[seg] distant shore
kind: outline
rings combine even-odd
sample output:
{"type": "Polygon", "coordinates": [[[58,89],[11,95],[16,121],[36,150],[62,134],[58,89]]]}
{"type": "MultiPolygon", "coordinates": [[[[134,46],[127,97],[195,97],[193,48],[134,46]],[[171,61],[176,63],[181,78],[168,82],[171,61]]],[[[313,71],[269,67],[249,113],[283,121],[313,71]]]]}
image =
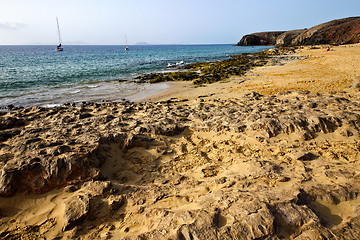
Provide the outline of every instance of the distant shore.
{"type": "Polygon", "coordinates": [[[286,56],[274,56],[266,66],[260,67],[247,72],[245,76],[233,76],[225,81],[206,85],[201,87],[195,86],[189,82],[170,82],[171,87],[167,91],[151,97],[147,100],[154,101],[162,101],[169,98],[188,99],[193,99],[199,96],[207,96],[210,98],[227,98],[236,97],[250,91],[254,91],[264,95],[270,95],[285,91],[304,90],[308,90],[312,92],[320,92],[341,91],[346,89],[353,84],[356,77],[360,77],[360,44],[350,44],[352,45],[334,46],[325,45],[321,46],[311,46],[299,47],[294,54],[290,54],[286,56]],[[331,51],[327,51],[330,46],[331,51]]]}

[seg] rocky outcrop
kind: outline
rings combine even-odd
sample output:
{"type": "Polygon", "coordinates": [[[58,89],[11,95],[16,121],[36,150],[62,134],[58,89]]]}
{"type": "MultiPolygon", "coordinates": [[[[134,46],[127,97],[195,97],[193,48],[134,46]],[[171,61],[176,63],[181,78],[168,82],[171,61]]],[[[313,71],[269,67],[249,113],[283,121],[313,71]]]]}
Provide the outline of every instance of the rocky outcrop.
{"type": "Polygon", "coordinates": [[[300,35],[293,39],[291,44],[295,46],[304,45],[334,44],[343,44],[360,43],[360,17],[350,17],[352,18],[347,18],[335,20],[315,26],[300,34],[300,35]]]}
{"type": "Polygon", "coordinates": [[[65,231],[70,229],[85,218],[89,211],[89,200],[88,196],[84,195],[76,195],[70,198],[69,198],[64,202],[65,206],[64,221],[65,219],[64,229],[63,227],[64,231],[65,231]]]}
{"type": "Polygon", "coordinates": [[[55,189],[41,200],[31,195],[29,204],[18,204],[12,209],[8,205],[0,205],[0,237],[11,239],[41,238],[104,239],[351,239],[360,238],[360,194],[359,147],[360,127],[359,92],[347,93],[336,92],[320,94],[303,91],[297,91],[268,96],[263,96],[254,92],[232,99],[209,99],[203,97],[190,101],[173,99],[165,102],[149,103],[84,103],[78,107],[38,108],[26,108],[4,114],[0,122],[6,122],[0,134],[9,129],[18,130],[18,134],[0,142],[0,188],[2,196],[8,196],[19,192],[40,193],[55,189]],[[16,221],[17,216],[28,219],[25,214],[29,213],[38,220],[34,226],[32,221],[16,221]],[[31,202],[47,202],[47,206],[32,206],[38,210],[31,211],[31,202]],[[12,124],[5,119],[15,119],[26,124],[12,124]]]}
{"type": "Polygon", "coordinates": [[[265,45],[288,46],[314,45],[327,44],[345,44],[360,43],[360,17],[349,17],[351,18],[338,19],[315,26],[309,29],[278,32],[271,32],[255,33],[244,36],[237,45],[242,46],[265,45]]]}
{"type": "Polygon", "coordinates": [[[300,29],[298,30],[294,30],[285,32],[277,37],[275,45],[278,46],[292,46],[292,41],[298,36],[308,30],[304,29],[300,29]]]}
{"type": "Polygon", "coordinates": [[[275,45],[277,37],[285,32],[283,31],[278,31],[274,32],[262,32],[245,35],[237,44],[237,46],[245,46],[264,45],[268,45],[272,46],[275,45]]]}

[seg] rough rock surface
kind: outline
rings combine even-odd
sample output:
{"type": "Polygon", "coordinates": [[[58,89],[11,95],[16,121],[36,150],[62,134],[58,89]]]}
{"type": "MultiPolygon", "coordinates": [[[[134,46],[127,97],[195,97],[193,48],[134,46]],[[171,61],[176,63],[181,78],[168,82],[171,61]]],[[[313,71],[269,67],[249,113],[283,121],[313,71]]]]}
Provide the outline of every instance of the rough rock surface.
{"type": "Polygon", "coordinates": [[[65,210],[64,217],[65,221],[64,228],[65,231],[70,229],[76,225],[78,223],[79,223],[85,218],[89,211],[89,198],[85,195],[77,195],[70,198],[68,198],[65,202],[65,210]]]}
{"type": "Polygon", "coordinates": [[[292,41],[298,36],[303,33],[307,31],[306,29],[297,29],[299,30],[294,30],[285,32],[277,37],[276,40],[275,45],[278,46],[291,46],[293,45],[292,41]]]}
{"type": "Polygon", "coordinates": [[[347,18],[335,20],[318,25],[313,27],[302,33],[292,40],[292,45],[296,46],[303,45],[308,45],[331,44],[343,44],[360,43],[360,17],[350,17],[352,18],[347,18]]]}
{"type": "Polygon", "coordinates": [[[360,43],[360,17],[353,17],[351,18],[347,18],[335,20],[325,23],[316,26],[309,29],[292,40],[292,45],[307,45],[330,44],[341,44],[360,43]]]}
{"type": "Polygon", "coordinates": [[[265,45],[290,46],[312,45],[329,44],[345,44],[360,43],[360,17],[351,17],[349,18],[339,19],[320,24],[310,28],[311,29],[285,31],[281,32],[265,32],[246,35],[241,39],[237,45],[242,46],[265,45]]]}
{"type": "Polygon", "coordinates": [[[272,46],[275,45],[277,37],[285,32],[283,31],[278,31],[274,32],[262,32],[245,35],[237,44],[237,46],[245,46],[264,45],[268,45],[272,46]]]}
{"type": "MultiPolygon", "coordinates": [[[[10,128],[18,133],[0,141],[0,188],[2,196],[10,196],[19,192],[40,193],[55,189],[37,199],[32,207],[28,204],[0,205],[0,238],[21,238],[129,239],[358,239],[360,235],[360,177],[359,162],[360,106],[359,93],[338,92],[319,94],[301,91],[265,96],[252,92],[238,98],[224,100],[201,97],[193,101],[179,101],[175,99],[156,103],[85,103],[77,107],[40,108],[36,107],[22,109],[2,115],[0,122],[5,123],[0,133],[5,135],[10,128]],[[12,124],[14,118],[23,124],[12,124]],[[36,215],[36,224],[30,220],[36,215]],[[31,216],[25,215],[33,208],[31,216]]],[[[30,195],[28,201],[37,197],[30,195]]]]}

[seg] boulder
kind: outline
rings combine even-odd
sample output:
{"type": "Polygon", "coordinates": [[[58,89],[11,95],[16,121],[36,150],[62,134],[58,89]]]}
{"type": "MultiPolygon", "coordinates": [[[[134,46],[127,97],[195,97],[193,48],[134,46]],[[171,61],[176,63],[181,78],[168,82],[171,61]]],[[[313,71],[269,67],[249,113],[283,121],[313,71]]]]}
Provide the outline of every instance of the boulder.
{"type": "Polygon", "coordinates": [[[275,205],[274,210],[276,218],[278,224],[290,234],[294,233],[296,231],[302,226],[307,224],[311,222],[320,223],[320,219],[306,206],[300,206],[296,204],[289,202],[282,202],[284,203],[279,203],[275,205]]]}
{"type": "Polygon", "coordinates": [[[63,229],[65,231],[69,230],[75,226],[85,218],[89,211],[89,198],[85,195],[75,195],[65,201],[65,208],[64,217],[65,223],[63,229]]]}
{"type": "Polygon", "coordinates": [[[353,85],[351,87],[354,89],[360,89],[360,76],[359,76],[355,77],[355,78],[353,82],[353,85]]]}

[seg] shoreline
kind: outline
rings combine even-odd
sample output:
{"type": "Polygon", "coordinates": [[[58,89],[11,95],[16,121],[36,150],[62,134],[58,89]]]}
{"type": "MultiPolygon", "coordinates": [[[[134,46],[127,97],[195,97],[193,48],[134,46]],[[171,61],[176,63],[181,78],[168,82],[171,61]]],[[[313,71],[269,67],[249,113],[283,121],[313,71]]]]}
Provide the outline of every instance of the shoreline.
{"type": "Polygon", "coordinates": [[[222,82],[218,82],[201,86],[195,86],[188,82],[170,82],[171,86],[167,91],[148,98],[149,101],[164,101],[170,98],[189,99],[194,99],[200,96],[208,96],[212,98],[232,98],[253,91],[257,92],[263,95],[271,95],[285,91],[308,90],[312,92],[323,92],[340,91],[348,89],[356,79],[357,76],[360,77],[360,61],[356,56],[360,56],[360,44],[347,45],[332,47],[332,51],[326,51],[329,45],[317,46],[315,50],[313,46],[305,46],[297,49],[295,54],[280,56],[274,56],[265,66],[257,67],[248,71],[244,76],[233,76],[222,82]],[[345,61],[341,66],[347,69],[341,69],[337,66],[339,61],[345,61]],[[346,51],[342,55],[337,54],[338,49],[346,51]],[[336,83],[332,78],[338,78],[336,83]],[[329,54],[334,59],[328,58],[329,54]],[[353,49],[355,53],[350,53],[353,49]]]}
{"type": "Polygon", "coordinates": [[[53,107],[57,107],[65,105],[73,105],[80,104],[83,102],[90,102],[99,103],[104,102],[135,101],[142,101],[149,97],[150,97],[164,91],[169,88],[169,84],[165,83],[165,82],[153,84],[147,83],[125,82],[120,82],[117,80],[111,80],[113,81],[108,81],[84,84],[76,86],[68,87],[56,88],[29,95],[24,95],[15,97],[16,100],[9,98],[4,99],[0,106],[0,111],[3,111],[7,109],[17,109],[29,107],[35,107],[37,106],[50,108],[53,107]]]}
{"type": "Polygon", "coordinates": [[[44,64],[37,69],[33,70],[26,65],[22,66],[21,61],[17,61],[17,65],[11,66],[3,65],[5,77],[0,83],[3,88],[1,92],[4,93],[0,101],[0,107],[4,108],[9,105],[20,107],[47,105],[53,106],[74,101],[78,102],[89,101],[95,101],[121,99],[127,96],[131,93],[135,94],[144,87],[130,83],[126,86],[122,84],[122,80],[138,81],[134,78],[139,74],[144,74],[148,71],[161,71],[166,69],[166,64],[177,64],[179,58],[189,63],[195,61],[209,61],[226,58],[227,55],[240,54],[244,51],[260,51],[268,47],[260,47],[255,49],[243,47],[234,47],[230,45],[218,45],[222,47],[210,45],[206,47],[195,48],[191,46],[180,46],[169,49],[161,46],[155,47],[148,46],[139,48],[135,48],[131,51],[126,53],[122,50],[114,49],[110,46],[104,49],[100,47],[95,49],[86,47],[81,54],[85,54],[80,58],[80,49],[75,47],[70,49],[62,54],[56,54],[52,51],[50,53],[42,48],[36,49],[40,51],[39,55],[34,55],[35,51],[29,51],[29,49],[16,48],[10,51],[13,55],[9,56],[10,60],[16,59],[17,55],[24,51],[27,55],[24,57],[37,59],[44,64]],[[60,59],[64,60],[68,60],[59,68],[51,64],[60,59]],[[29,69],[29,76],[22,76],[21,68],[29,69]],[[19,71],[13,80],[6,78],[16,73],[13,71],[19,71]],[[91,57],[93,53],[96,53],[97,59],[91,57]],[[174,52],[174,56],[166,56],[172,52],[174,52]],[[42,60],[48,58],[52,60],[48,62],[42,60]],[[82,62],[89,65],[83,67],[82,62]],[[93,66],[99,65],[95,71],[93,66]],[[153,51],[157,53],[153,56],[151,55],[153,51]],[[30,85],[27,80],[35,84],[30,85]],[[113,50],[114,54],[110,54],[113,50]]]}
{"type": "Polygon", "coordinates": [[[305,47],[289,57],[276,56],[266,65],[252,69],[246,75],[196,87],[190,82],[169,82],[169,89],[146,100],[82,104],[78,106],[49,108],[31,107],[0,114],[0,237],[12,238],[47,239],[61,238],[76,239],[205,239],[236,239],[243,236],[253,239],[316,239],[329,238],[351,239],[360,236],[360,152],[360,78],[360,44],[334,47],[329,53],[322,48],[312,49],[305,47]]]}

